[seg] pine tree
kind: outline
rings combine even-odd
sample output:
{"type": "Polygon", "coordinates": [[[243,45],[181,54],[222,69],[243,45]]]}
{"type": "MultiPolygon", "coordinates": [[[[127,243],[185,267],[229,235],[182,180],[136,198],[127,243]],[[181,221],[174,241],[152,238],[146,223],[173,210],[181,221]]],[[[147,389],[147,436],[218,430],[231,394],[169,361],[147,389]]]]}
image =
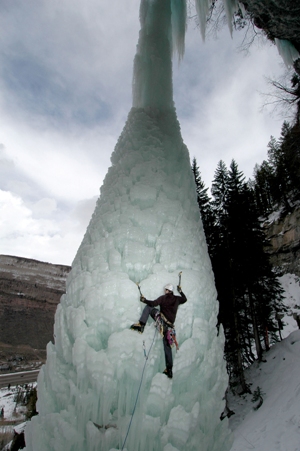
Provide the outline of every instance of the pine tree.
{"type": "Polygon", "coordinates": [[[228,190],[228,170],[224,162],[220,160],[217,166],[215,173],[211,191],[214,198],[212,203],[214,212],[215,212],[218,224],[221,225],[223,221],[226,216],[227,198],[228,190]]]}
{"type": "Polygon", "coordinates": [[[244,375],[244,370],[242,350],[242,338],[236,301],[235,284],[231,243],[231,232],[229,226],[228,200],[229,190],[229,172],[224,162],[220,161],[215,172],[215,176],[212,185],[212,193],[214,198],[212,202],[212,206],[215,217],[215,224],[217,231],[214,238],[214,242],[213,251],[211,257],[217,287],[219,304],[219,311],[218,322],[223,324],[226,339],[225,348],[225,355],[227,363],[227,369],[230,376],[231,380],[238,378],[238,380],[243,392],[248,391],[244,375]]]}
{"type": "Polygon", "coordinates": [[[283,123],[280,139],[276,140],[273,136],[268,144],[268,160],[263,162],[260,166],[257,165],[254,170],[254,175],[255,185],[254,189],[256,202],[261,214],[266,215],[270,212],[281,206],[283,207],[283,213],[291,211],[293,203],[300,199],[300,126],[298,122],[292,127],[286,122],[283,123]]]}
{"type": "Polygon", "coordinates": [[[255,345],[257,358],[262,359],[263,347],[268,350],[269,344],[268,339],[269,331],[275,333],[274,315],[276,310],[281,309],[281,292],[275,275],[272,271],[267,255],[264,253],[265,237],[258,219],[259,215],[255,200],[254,192],[245,181],[244,175],[238,168],[237,163],[233,160],[228,171],[223,161],[218,164],[212,190],[214,198],[212,203],[216,220],[217,234],[211,255],[220,305],[219,321],[223,324],[226,338],[225,352],[227,363],[227,367],[232,379],[238,380],[243,392],[248,390],[244,376],[244,368],[254,361],[253,345],[255,345]]]}
{"type": "Polygon", "coordinates": [[[196,186],[197,200],[202,219],[203,226],[205,234],[208,247],[209,251],[212,248],[213,242],[214,231],[215,229],[214,225],[215,221],[213,212],[211,206],[211,200],[207,192],[209,188],[205,188],[205,184],[202,180],[200,171],[195,157],[194,156],[192,163],[192,170],[194,177],[196,186]]]}
{"type": "Polygon", "coordinates": [[[292,127],[287,123],[285,122],[282,127],[281,136],[279,140],[281,151],[281,167],[280,165],[281,174],[278,170],[278,179],[282,175],[285,177],[286,193],[290,201],[294,202],[300,199],[300,126],[299,122],[292,127]]]}
{"type": "Polygon", "coordinates": [[[286,122],[282,125],[281,138],[278,142],[274,139],[271,140],[268,145],[268,162],[272,168],[273,174],[273,180],[272,191],[275,202],[282,203],[284,206],[286,211],[291,211],[291,206],[288,199],[289,195],[289,191],[291,190],[289,178],[289,169],[288,164],[282,143],[283,143],[290,129],[289,124],[286,122]]]}
{"type": "Polygon", "coordinates": [[[273,206],[274,202],[272,195],[272,188],[274,175],[271,166],[265,159],[261,165],[262,166],[256,165],[254,169],[254,180],[253,187],[255,198],[256,204],[259,211],[260,215],[265,216],[272,211],[273,206]]]}

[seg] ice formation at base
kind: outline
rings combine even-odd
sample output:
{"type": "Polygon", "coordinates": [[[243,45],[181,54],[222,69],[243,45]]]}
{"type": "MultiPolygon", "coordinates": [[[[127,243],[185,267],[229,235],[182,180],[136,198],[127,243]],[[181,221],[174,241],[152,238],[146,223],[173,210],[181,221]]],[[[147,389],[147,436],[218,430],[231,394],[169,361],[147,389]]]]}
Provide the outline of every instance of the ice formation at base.
{"type": "Polygon", "coordinates": [[[38,415],[28,424],[25,434],[27,451],[104,451],[125,449],[129,451],[228,451],[231,442],[226,419],[222,423],[219,418],[224,406],[223,397],[228,383],[223,356],[223,334],[217,335],[216,327],[218,306],[214,281],[198,207],[188,151],[183,142],[172,98],[171,59],[172,45],[171,0],[142,0],[141,15],[141,29],[134,71],[134,104],[111,158],[112,164],[105,179],[97,205],[68,277],[66,294],[62,298],[55,315],[54,342],[47,345],[47,361],[38,378],[38,415]],[[163,286],[168,283],[178,286],[178,272],[182,270],[182,288],[189,300],[177,312],[176,329],[180,350],[174,354],[174,377],[171,381],[162,372],[165,367],[162,341],[155,333],[153,321],[149,321],[142,336],[128,329],[138,319],[142,308],[136,283],[140,281],[142,293],[150,300],[162,295],[163,286]],[[150,354],[146,364],[143,345],[150,354]]]}
{"type": "Polygon", "coordinates": [[[287,67],[293,66],[294,61],[295,61],[300,57],[299,53],[290,41],[286,40],[280,39],[275,38],[275,43],[277,47],[278,51],[284,62],[287,67]]]}

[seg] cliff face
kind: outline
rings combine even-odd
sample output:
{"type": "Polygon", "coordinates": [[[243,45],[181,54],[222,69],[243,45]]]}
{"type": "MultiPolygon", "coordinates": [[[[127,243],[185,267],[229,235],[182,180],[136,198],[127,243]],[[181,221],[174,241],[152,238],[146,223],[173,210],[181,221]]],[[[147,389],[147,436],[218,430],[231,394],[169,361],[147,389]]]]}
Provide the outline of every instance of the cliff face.
{"type": "Polygon", "coordinates": [[[268,222],[264,225],[267,238],[270,240],[269,245],[266,250],[270,255],[272,265],[276,267],[280,267],[283,273],[291,273],[300,276],[300,207],[296,207],[293,212],[284,217],[268,223],[268,222]]]}
{"type": "Polygon", "coordinates": [[[21,345],[25,345],[38,350],[45,349],[47,343],[53,339],[53,331],[54,315],[56,308],[61,296],[65,291],[66,278],[71,268],[67,266],[46,263],[24,258],[10,256],[0,255],[0,345],[16,347],[21,345]]]}
{"type": "Polygon", "coordinates": [[[293,43],[296,49],[300,52],[300,23],[299,19],[300,11],[300,0],[241,0],[247,10],[251,15],[255,24],[258,28],[263,29],[271,40],[275,38],[288,40],[293,43]]]}

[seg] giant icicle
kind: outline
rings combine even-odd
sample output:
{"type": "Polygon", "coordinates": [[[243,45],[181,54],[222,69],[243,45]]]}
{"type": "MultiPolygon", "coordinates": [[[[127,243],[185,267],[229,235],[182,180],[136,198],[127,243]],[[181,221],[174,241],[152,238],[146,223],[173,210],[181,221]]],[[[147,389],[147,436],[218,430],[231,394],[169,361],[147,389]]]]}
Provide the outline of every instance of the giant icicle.
{"type": "Polygon", "coordinates": [[[224,406],[223,396],[227,385],[227,377],[223,357],[223,335],[217,336],[216,327],[218,306],[213,276],[198,208],[188,152],[182,140],[173,102],[171,57],[172,49],[172,25],[176,26],[179,46],[182,50],[182,23],[177,19],[172,21],[171,13],[180,3],[172,0],[141,0],[141,28],[134,66],[133,107],[111,158],[112,164],[104,181],[96,208],[75,259],[67,283],[67,292],[62,298],[55,317],[55,344],[48,343],[46,364],[41,370],[38,381],[38,416],[33,418],[26,429],[26,451],[105,451],[121,449],[127,436],[125,449],[132,451],[227,451],[230,447],[230,438],[225,419],[222,423],[219,418],[224,406]],[[129,327],[139,316],[141,309],[136,282],[141,282],[142,291],[150,300],[159,297],[166,282],[177,284],[179,271],[183,271],[182,286],[188,298],[177,314],[176,327],[180,350],[174,357],[174,377],[172,381],[162,374],[164,358],[161,340],[156,339],[147,362],[143,379],[144,358],[143,340],[148,351],[155,335],[153,322],[146,325],[143,336],[130,331],[129,327]],[[142,386],[137,399],[138,387],[142,380],[142,386]],[[136,412],[132,419],[132,412],[136,402],[136,412]]]}

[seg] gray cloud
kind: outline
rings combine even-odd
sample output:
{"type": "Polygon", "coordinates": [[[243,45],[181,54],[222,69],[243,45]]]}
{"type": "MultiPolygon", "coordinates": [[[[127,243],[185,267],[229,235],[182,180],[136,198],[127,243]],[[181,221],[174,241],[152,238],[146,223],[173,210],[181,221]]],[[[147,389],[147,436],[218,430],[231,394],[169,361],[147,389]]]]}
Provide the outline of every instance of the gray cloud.
{"type": "MultiPolygon", "coordinates": [[[[109,6],[104,7],[95,1],[91,1],[88,6],[81,0],[74,2],[69,0],[51,5],[47,0],[34,1],[22,2],[18,1],[7,3],[6,8],[1,17],[0,25],[3,33],[1,60],[2,84],[4,95],[4,107],[12,114],[22,114],[44,117],[56,126],[79,123],[86,127],[111,118],[113,114],[112,103],[124,96],[123,85],[131,81],[131,74],[128,69],[133,57],[135,46],[125,46],[121,36],[116,41],[115,30],[119,28],[126,34],[126,38],[136,36],[138,28],[137,9],[135,18],[133,12],[136,1],[132,2],[116,11],[113,2],[109,11],[109,6]],[[122,83],[120,83],[119,71],[122,71],[122,83]],[[102,20],[103,14],[107,15],[106,20],[102,20]],[[107,20],[111,20],[110,25],[107,20]]],[[[130,100],[130,92],[126,91],[125,97],[130,100]]]]}
{"type": "MultiPolygon", "coordinates": [[[[110,164],[110,156],[121,132],[131,105],[131,85],[133,61],[139,30],[139,0],[100,2],[96,0],[66,0],[62,1],[37,0],[3,0],[0,5],[0,25],[2,34],[0,45],[0,139],[1,207],[6,222],[2,232],[2,252],[60,263],[71,263],[90,219],[100,187],[110,164]]],[[[282,122],[270,118],[267,113],[259,113],[261,102],[258,92],[266,90],[264,78],[280,71],[280,60],[275,49],[268,46],[253,50],[250,56],[245,58],[235,50],[243,36],[235,33],[233,41],[226,29],[222,30],[218,40],[208,40],[203,45],[199,32],[191,26],[187,35],[186,54],[181,64],[174,63],[174,96],[183,137],[192,155],[196,157],[206,184],[210,186],[217,163],[222,158],[228,165],[233,157],[247,176],[251,175],[255,163],[264,159],[270,134],[278,136],[282,122]]]]}

